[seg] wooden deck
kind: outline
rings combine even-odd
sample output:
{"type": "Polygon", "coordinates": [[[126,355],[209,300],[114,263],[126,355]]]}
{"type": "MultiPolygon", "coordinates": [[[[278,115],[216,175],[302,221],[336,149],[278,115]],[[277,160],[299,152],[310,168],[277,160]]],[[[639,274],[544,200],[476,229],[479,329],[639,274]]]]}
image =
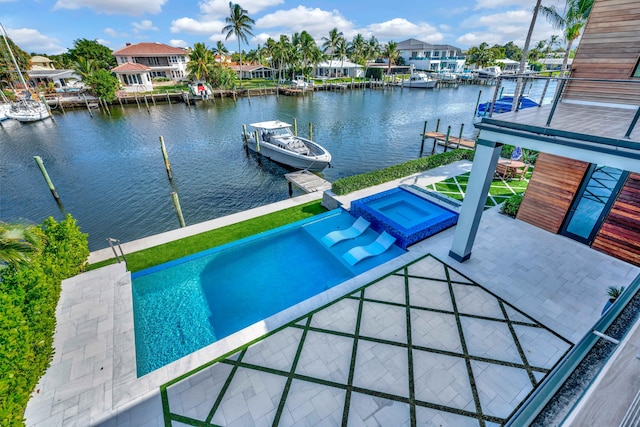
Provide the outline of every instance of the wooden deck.
{"type": "MultiPolygon", "coordinates": [[[[615,106],[597,105],[588,105],[565,102],[559,102],[551,122],[548,128],[583,135],[617,139],[640,143],[640,123],[638,123],[628,139],[624,137],[638,109],[636,108],[623,108],[615,106]]],[[[510,112],[494,115],[490,118],[483,118],[483,122],[488,122],[509,128],[515,125],[533,126],[541,128],[547,128],[546,123],[551,110],[551,105],[542,105],[544,106],[524,109],[516,112],[510,112]]]]}
{"type": "MultiPolygon", "coordinates": [[[[475,148],[475,141],[463,138],[449,136],[447,147],[452,148],[466,148],[471,149],[475,148]]],[[[445,145],[446,139],[446,134],[438,132],[431,131],[424,134],[425,139],[433,139],[440,145],[445,145]]]]}
{"type": "Polygon", "coordinates": [[[309,193],[317,191],[324,191],[332,188],[332,184],[315,174],[306,170],[302,170],[285,174],[285,177],[289,183],[289,192],[292,193],[291,184],[295,185],[306,193],[309,193]]]}

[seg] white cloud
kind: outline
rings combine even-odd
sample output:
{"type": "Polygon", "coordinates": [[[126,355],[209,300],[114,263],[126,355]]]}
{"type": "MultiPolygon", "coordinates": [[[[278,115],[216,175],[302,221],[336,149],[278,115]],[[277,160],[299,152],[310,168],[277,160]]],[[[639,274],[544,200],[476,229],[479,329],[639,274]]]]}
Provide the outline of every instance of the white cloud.
{"type": "Polygon", "coordinates": [[[103,30],[103,31],[105,34],[111,37],[116,37],[118,36],[118,32],[115,29],[108,27],[103,30]]]}
{"type": "Polygon", "coordinates": [[[100,44],[107,46],[111,44],[111,42],[107,40],[99,38],[95,40],[100,44]]]}
{"type": "Polygon", "coordinates": [[[170,29],[171,33],[181,33],[207,35],[214,33],[221,33],[221,30],[225,25],[224,21],[216,20],[204,21],[200,21],[190,18],[185,17],[172,21],[170,29]]]}
{"type": "MultiPolygon", "coordinates": [[[[218,18],[222,18],[229,15],[229,0],[208,0],[200,3],[200,9],[202,13],[211,17],[218,18]]],[[[250,16],[267,8],[284,3],[284,0],[242,0],[241,5],[243,9],[247,10],[247,14],[250,16]]]]}
{"type": "Polygon", "coordinates": [[[134,27],[133,32],[137,34],[141,32],[148,31],[158,31],[158,28],[153,25],[152,21],[148,20],[144,20],[140,22],[134,22],[132,23],[133,29],[134,27]]]}
{"type": "Polygon", "coordinates": [[[41,34],[38,30],[26,28],[22,28],[18,29],[6,29],[8,35],[15,44],[23,50],[29,53],[33,52],[49,54],[60,54],[66,51],[66,49],[60,45],[58,39],[41,34]]]}
{"type": "Polygon", "coordinates": [[[302,6],[295,7],[297,8],[286,10],[279,10],[273,13],[268,14],[256,20],[255,28],[268,28],[283,29],[282,33],[289,34],[305,30],[315,38],[316,42],[320,42],[321,37],[327,36],[330,30],[335,28],[344,33],[344,36],[348,38],[356,34],[353,28],[353,23],[345,18],[336,10],[328,11],[317,8],[309,8],[302,6]]]}
{"type": "Polygon", "coordinates": [[[401,41],[407,38],[415,38],[421,41],[431,43],[436,43],[443,40],[443,36],[436,28],[429,24],[423,23],[415,24],[403,18],[395,18],[385,22],[372,24],[366,27],[366,33],[369,35],[375,35],[380,41],[387,40],[393,40],[397,42],[401,41]]]}
{"type": "Polygon", "coordinates": [[[101,0],[57,0],[54,9],[70,9],[74,10],[82,8],[91,8],[95,13],[133,15],[134,16],[148,13],[155,14],[161,12],[163,6],[168,0],[111,0],[107,1],[101,0]]]}
{"type": "Polygon", "coordinates": [[[189,46],[189,45],[186,41],[177,39],[171,39],[168,44],[171,46],[176,47],[188,48],[189,46]]]}
{"type": "Polygon", "coordinates": [[[488,9],[493,9],[509,7],[523,7],[532,10],[536,3],[536,0],[477,0],[474,8],[475,10],[488,9]]]}

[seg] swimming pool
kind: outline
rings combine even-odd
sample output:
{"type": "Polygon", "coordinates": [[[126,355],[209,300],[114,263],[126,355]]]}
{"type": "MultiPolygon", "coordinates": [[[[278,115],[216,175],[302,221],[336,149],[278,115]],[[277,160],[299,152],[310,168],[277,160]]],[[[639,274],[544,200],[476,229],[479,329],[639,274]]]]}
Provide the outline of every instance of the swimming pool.
{"type": "Polygon", "coordinates": [[[361,216],[371,222],[373,228],[379,232],[386,231],[397,239],[396,244],[404,249],[408,246],[426,238],[456,224],[458,219],[458,213],[417,195],[402,188],[396,188],[357,200],[351,203],[351,214],[356,217],[361,216]]]}
{"type": "Polygon", "coordinates": [[[393,246],[384,254],[364,260],[352,268],[342,258],[342,254],[353,247],[369,243],[377,237],[377,233],[370,229],[358,238],[340,243],[328,249],[318,240],[331,230],[349,228],[354,218],[343,210],[336,210],[300,222],[132,274],[132,283],[137,373],[141,376],[330,288],[403,253],[400,248],[393,246]]]}

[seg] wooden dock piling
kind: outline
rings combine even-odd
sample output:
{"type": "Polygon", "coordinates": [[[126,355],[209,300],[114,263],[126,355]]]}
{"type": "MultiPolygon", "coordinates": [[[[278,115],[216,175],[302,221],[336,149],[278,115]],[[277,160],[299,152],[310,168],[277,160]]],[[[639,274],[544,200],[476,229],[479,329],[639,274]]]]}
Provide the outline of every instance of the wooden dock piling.
{"type": "Polygon", "coordinates": [[[186,225],[181,208],[179,200],[178,195],[176,192],[172,192],[171,195],[175,210],[181,227],[185,227],[186,225]]]}
{"type": "Polygon", "coordinates": [[[161,149],[164,161],[165,167],[168,177],[169,180],[172,181],[172,175],[171,168],[163,136],[161,135],[159,138],[161,146],[161,149]]]}
{"type": "Polygon", "coordinates": [[[60,198],[47,172],[42,160],[40,156],[35,156],[33,157],[37,164],[50,190],[55,200],[58,202],[60,201],[60,198]]]}

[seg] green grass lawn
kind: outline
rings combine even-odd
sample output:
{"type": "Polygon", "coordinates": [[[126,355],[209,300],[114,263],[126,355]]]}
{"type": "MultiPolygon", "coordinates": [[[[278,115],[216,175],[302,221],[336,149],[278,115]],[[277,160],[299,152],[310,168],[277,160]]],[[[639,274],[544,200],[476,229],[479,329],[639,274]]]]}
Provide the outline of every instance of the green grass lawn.
{"type": "MultiPolygon", "coordinates": [[[[320,201],[316,201],[275,212],[199,234],[133,253],[125,254],[127,261],[127,267],[129,271],[134,272],[218,246],[272,229],[326,212],[320,201]]],[[[88,269],[90,270],[115,263],[115,259],[111,259],[102,262],[91,264],[88,269]]]]}
{"type": "MultiPolygon", "coordinates": [[[[485,204],[485,208],[493,207],[504,202],[515,194],[523,194],[528,185],[528,180],[533,172],[531,170],[526,173],[526,179],[522,180],[510,180],[494,179],[489,190],[489,195],[485,204]]],[[[469,172],[443,181],[432,184],[426,188],[448,196],[459,201],[463,201],[469,179],[469,172]]]]}

